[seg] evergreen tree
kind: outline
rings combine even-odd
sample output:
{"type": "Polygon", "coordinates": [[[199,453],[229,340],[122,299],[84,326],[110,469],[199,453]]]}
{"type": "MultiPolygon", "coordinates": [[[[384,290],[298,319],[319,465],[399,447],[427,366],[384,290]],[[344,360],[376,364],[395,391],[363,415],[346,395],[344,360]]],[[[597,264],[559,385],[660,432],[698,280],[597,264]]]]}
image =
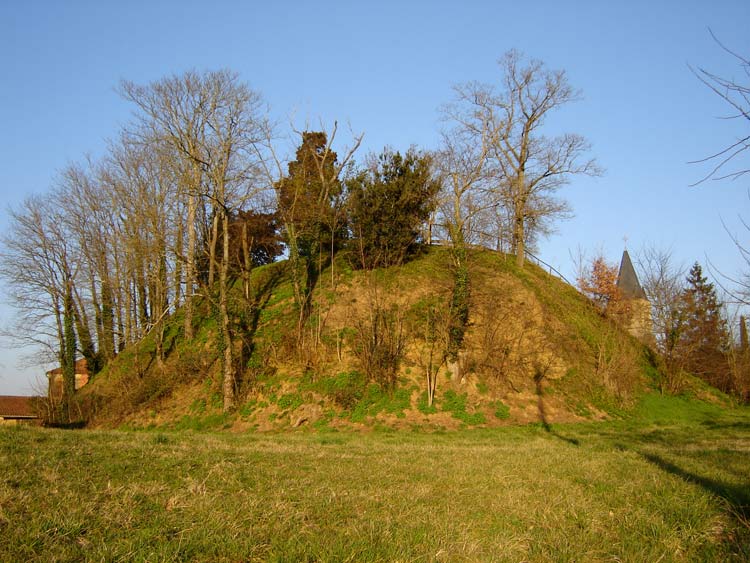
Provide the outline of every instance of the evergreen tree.
{"type": "Polygon", "coordinates": [[[311,296],[324,265],[324,259],[332,257],[341,227],[340,202],[342,187],[338,177],[340,169],[336,152],[332,151],[325,132],[302,132],[302,141],[296,152],[296,159],[288,164],[288,175],[276,183],[277,212],[281,222],[282,232],[287,246],[295,299],[299,311],[297,343],[301,343],[303,326],[311,312],[311,296]]]}
{"type": "Polygon", "coordinates": [[[303,132],[302,141],[296,152],[296,159],[288,164],[288,175],[278,183],[278,210],[284,224],[284,233],[291,252],[298,252],[302,258],[316,258],[320,252],[327,249],[331,238],[327,228],[333,221],[335,203],[341,192],[341,187],[336,166],[337,154],[329,148],[326,132],[303,132]]]}
{"type": "Polygon", "coordinates": [[[348,206],[350,227],[352,236],[351,246],[358,256],[362,267],[368,269],[402,264],[419,246],[421,229],[435,207],[435,198],[440,185],[432,176],[430,158],[411,148],[405,155],[386,149],[379,155],[375,164],[371,169],[362,172],[348,183],[348,206]]]}
{"type": "Polygon", "coordinates": [[[726,392],[732,391],[731,379],[727,355],[730,340],[726,322],[722,316],[722,306],[717,296],[714,286],[703,275],[701,266],[696,262],[691,269],[687,278],[687,285],[681,295],[679,327],[679,335],[677,350],[682,358],[684,367],[688,371],[700,377],[712,385],[726,392]]]}

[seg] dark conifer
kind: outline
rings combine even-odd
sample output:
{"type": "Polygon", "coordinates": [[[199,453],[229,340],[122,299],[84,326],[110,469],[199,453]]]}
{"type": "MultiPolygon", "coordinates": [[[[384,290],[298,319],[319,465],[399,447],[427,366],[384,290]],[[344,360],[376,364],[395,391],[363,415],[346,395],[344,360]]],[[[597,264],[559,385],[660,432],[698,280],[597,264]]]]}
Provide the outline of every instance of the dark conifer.
{"type": "Polygon", "coordinates": [[[421,240],[421,229],[435,207],[435,198],[440,185],[432,176],[430,158],[411,149],[404,155],[386,149],[379,155],[375,164],[371,169],[363,171],[348,183],[348,201],[349,219],[352,236],[351,245],[358,257],[358,266],[368,269],[402,264],[418,247],[421,240]]]}
{"type": "Polygon", "coordinates": [[[687,285],[681,296],[679,340],[679,351],[683,357],[685,369],[726,392],[731,391],[731,380],[727,355],[730,341],[725,319],[722,316],[722,307],[713,284],[709,282],[703,275],[701,266],[696,262],[691,269],[687,278],[687,285]]]}

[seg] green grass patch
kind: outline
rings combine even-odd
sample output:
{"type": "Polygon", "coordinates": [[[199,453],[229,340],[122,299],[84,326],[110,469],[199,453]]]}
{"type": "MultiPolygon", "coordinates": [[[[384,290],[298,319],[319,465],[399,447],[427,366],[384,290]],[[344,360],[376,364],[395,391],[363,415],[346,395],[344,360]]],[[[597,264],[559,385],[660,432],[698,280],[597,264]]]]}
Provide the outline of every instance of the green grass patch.
{"type": "Polygon", "coordinates": [[[385,391],[375,384],[369,384],[366,388],[364,394],[352,410],[350,418],[353,422],[364,422],[370,417],[375,417],[381,412],[394,415],[399,418],[405,418],[404,410],[410,408],[411,389],[404,388],[400,388],[390,392],[385,391]]]}
{"type": "Polygon", "coordinates": [[[0,561],[364,561],[746,561],[750,559],[750,413],[747,409],[711,411],[686,422],[685,406],[663,405],[655,399],[643,409],[667,413],[654,424],[635,419],[603,423],[470,430],[446,433],[406,432],[257,434],[95,431],[71,431],[0,427],[0,561]]]}
{"type": "Polygon", "coordinates": [[[654,424],[694,424],[712,420],[721,416],[723,410],[720,406],[685,396],[662,395],[656,392],[644,395],[634,411],[633,416],[643,422],[654,424]]]}
{"type": "Polygon", "coordinates": [[[189,415],[185,415],[169,426],[173,430],[181,431],[188,430],[199,432],[204,432],[212,430],[218,430],[227,428],[231,425],[232,415],[221,413],[215,413],[217,414],[199,415],[193,416],[189,415]]]}
{"type": "Polygon", "coordinates": [[[283,411],[291,411],[295,410],[301,406],[304,402],[302,395],[298,393],[288,393],[280,396],[276,402],[277,406],[283,411]]]}
{"type": "Polygon", "coordinates": [[[249,416],[259,407],[257,399],[251,399],[239,407],[238,412],[243,418],[249,416]]]}
{"type": "Polygon", "coordinates": [[[309,372],[303,378],[299,387],[301,391],[314,391],[329,398],[343,411],[338,414],[342,418],[347,418],[356,423],[364,422],[380,413],[392,414],[399,418],[405,417],[404,410],[410,409],[413,387],[400,387],[388,392],[375,383],[367,383],[365,376],[356,370],[341,372],[331,377],[321,377],[309,372]]]}
{"type": "Polygon", "coordinates": [[[497,400],[491,404],[491,405],[494,410],[494,416],[499,419],[504,420],[510,418],[510,408],[501,401],[497,400]]]}
{"type": "Polygon", "coordinates": [[[331,409],[327,409],[319,419],[315,421],[312,425],[315,430],[322,431],[329,431],[333,429],[329,426],[331,422],[336,416],[336,412],[331,409]]]}
{"type": "Polygon", "coordinates": [[[484,414],[480,412],[471,413],[467,412],[467,393],[458,394],[451,390],[447,390],[439,400],[439,406],[442,411],[450,413],[453,417],[468,425],[476,425],[485,423],[486,421],[484,414]]]}
{"type": "Polygon", "coordinates": [[[343,409],[350,410],[363,398],[365,393],[366,381],[364,375],[357,371],[340,372],[330,377],[319,377],[309,371],[303,379],[300,385],[300,389],[314,391],[326,396],[343,409]]]}

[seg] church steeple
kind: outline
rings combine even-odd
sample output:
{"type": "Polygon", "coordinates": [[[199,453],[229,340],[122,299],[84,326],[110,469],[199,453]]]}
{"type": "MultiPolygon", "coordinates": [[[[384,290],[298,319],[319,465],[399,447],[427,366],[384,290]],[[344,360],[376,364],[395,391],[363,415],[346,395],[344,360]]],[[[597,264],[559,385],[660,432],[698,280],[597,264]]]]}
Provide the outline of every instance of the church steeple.
{"type": "Polygon", "coordinates": [[[645,342],[650,342],[653,338],[653,325],[651,313],[651,307],[646,294],[641,286],[627,250],[624,250],[622,258],[617,283],[627,313],[623,319],[623,323],[631,334],[645,342]]]}
{"type": "Polygon", "coordinates": [[[624,250],[621,262],[618,276],[617,285],[624,299],[648,299],[638,279],[637,275],[633,266],[627,250],[624,250]]]}

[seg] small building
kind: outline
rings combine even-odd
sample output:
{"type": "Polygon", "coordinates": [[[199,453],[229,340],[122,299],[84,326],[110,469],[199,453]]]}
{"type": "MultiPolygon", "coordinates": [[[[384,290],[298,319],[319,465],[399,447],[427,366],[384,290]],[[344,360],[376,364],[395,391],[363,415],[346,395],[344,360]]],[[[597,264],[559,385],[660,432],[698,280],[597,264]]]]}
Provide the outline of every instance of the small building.
{"type": "MultiPolygon", "coordinates": [[[[62,399],[63,393],[63,376],[61,367],[58,367],[46,373],[48,380],[48,397],[53,401],[58,401],[62,399]]],[[[78,390],[87,384],[89,380],[89,374],[86,359],[82,358],[75,362],[75,389],[78,390]]]]}
{"type": "Polygon", "coordinates": [[[641,340],[649,340],[653,333],[653,324],[651,312],[651,305],[645,292],[640,283],[627,250],[623,254],[618,275],[617,284],[622,301],[627,304],[627,318],[625,325],[630,334],[641,340]]]}
{"type": "Polygon", "coordinates": [[[35,397],[17,396],[0,396],[0,425],[29,424],[34,424],[38,423],[40,419],[34,408],[35,397]]]}

